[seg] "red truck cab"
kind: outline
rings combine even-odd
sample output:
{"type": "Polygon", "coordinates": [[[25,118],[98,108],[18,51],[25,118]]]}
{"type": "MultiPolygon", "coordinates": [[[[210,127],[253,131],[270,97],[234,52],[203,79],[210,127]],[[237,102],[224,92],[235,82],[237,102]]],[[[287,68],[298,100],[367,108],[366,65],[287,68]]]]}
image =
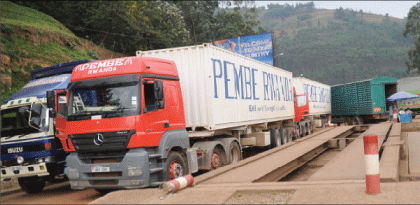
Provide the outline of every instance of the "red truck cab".
{"type": "MultiPolygon", "coordinates": [[[[190,150],[188,135],[185,129],[185,124],[183,102],[177,69],[173,61],[146,57],[127,57],[83,64],[76,67],[73,72],[66,96],[68,101],[67,114],[58,120],[57,129],[62,133],[57,133],[66,151],[73,151],[67,158],[67,173],[72,189],[84,189],[89,187],[101,190],[109,188],[138,188],[158,185],[164,181],[186,174],[192,165],[188,164],[187,157],[196,157],[194,150],[190,150]]],[[[61,109],[57,107],[58,113],[61,109]]]]}
{"type": "Polygon", "coordinates": [[[309,107],[309,98],[308,94],[296,94],[296,92],[295,88],[293,88],[294,98],[294,113],[295,111],[294,126],[295,134],[296,138],[303,137],[307,134],[311,134],[312,132],[312,128],[313,122],[304,120],[305,116],[310,114],[309,107]]]}

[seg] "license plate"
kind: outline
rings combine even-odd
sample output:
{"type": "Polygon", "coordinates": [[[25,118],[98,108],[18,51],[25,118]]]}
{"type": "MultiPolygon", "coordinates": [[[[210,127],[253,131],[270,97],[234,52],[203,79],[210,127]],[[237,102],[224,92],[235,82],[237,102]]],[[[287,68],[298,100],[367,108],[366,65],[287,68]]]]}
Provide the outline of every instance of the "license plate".
{"type": "Polygon", "coordinates": [[[16,167],[11,167],[12,172],[13,171],[22,170],[22,167],[20,166],[14,166],[16,167]]]}
{"type": "Polygon", "coordinates": [[[110,172],[110,167],[92,167],[91,170],[92,168],[92,172],[110,172]]]}

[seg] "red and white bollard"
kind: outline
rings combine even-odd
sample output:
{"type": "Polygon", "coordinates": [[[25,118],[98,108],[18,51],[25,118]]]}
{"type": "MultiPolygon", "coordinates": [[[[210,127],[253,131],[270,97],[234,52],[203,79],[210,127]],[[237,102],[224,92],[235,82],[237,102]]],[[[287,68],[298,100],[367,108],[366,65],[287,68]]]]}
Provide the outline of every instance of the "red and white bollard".
{"type": "Polygon", "coordinates": [[[174,193],[189,186],[192,186],[194,183],[194,179],[192,175],[191,174],[180,177],[177,178],[166,182],[161,185],[161,189],[166,193],[174,193]]]}
{"type": "Polygon", "coordinates": [[[328,123],[325,123],[325,127],[330,127],[331,126],[335,127],[338,125],[336,124],[332,124],[331,121],[331,116],[329,116],[328,121],[328,123]]]}
{"type": "Polygon", "coordinates": [[[398,112],[396,108],[393,108],[393,122],[396,123],[398,122],[398,112]]]}
{"type": "Polygon", "coordinates": [[[379,158],[378,139],[377,135],[365,135],[363,139],[364,141],[365,166],[366,180],[366,190],[367,194],[375,194],[380,193],[380,185],[379,164],[379,158]]]}

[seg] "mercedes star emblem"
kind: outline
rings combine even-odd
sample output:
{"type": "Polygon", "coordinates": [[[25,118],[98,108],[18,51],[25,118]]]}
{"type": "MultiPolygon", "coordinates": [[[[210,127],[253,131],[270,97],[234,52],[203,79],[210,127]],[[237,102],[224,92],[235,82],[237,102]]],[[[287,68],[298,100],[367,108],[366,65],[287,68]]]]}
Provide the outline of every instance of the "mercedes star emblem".
{"type": "Polygon", "coordinates": [[[93,143],[97,146],[101,146],[104,142],[104,137],[103,135],[98,133],[94,138],[93,143]]]}

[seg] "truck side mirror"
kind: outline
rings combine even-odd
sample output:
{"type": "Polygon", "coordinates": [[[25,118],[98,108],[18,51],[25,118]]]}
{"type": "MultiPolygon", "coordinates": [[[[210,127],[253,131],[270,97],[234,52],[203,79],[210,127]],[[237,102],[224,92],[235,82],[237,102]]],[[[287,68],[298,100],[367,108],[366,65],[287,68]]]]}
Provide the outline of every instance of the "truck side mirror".
{"type": "Polygon", "coordinates": [[[162,101],[156,101],[156,102],[155,105],[156,103],[156,108],[159,109],[164,109],[165,105],[165,101],[161,100],[162,101]]]}
{"type": "Polygon", "coordinates": [[[55,109],[55,92],[53,91],[46,91],[47,101],[47,107],[50,108],[55,109]]]}
{"type": "Polygon", "coordinates": [[[157,101],[160,101],[164,99],[164,95],[163,88],[164,90],[163,83],[162,81],[155,81],[154,86],[155,97],[157,101]]]}
{"type": "Polygon", "coordinates": [[[37,128],[39,128],[41,122],[41,118],[42,106],[41,104],[33,104],[31,108],[31,116],[29,120],[29,124],[30,124],[36,127],[37,128]]]}

